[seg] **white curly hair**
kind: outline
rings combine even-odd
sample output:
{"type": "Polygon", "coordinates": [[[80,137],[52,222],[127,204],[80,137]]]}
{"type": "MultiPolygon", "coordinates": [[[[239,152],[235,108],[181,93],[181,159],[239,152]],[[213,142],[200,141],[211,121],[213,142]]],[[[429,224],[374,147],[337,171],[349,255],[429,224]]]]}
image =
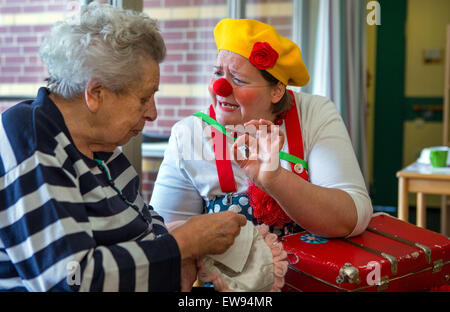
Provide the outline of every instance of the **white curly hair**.
{"type": "Polygon", "coordinates": [[[166,47],[155,20],[143,13],[119,9],[106,4],[93,2],[87,6],[81,7],[79,22],[73,23],[66,21],[56,23],[41,45],[40,52],[41,57],[47,65],[49,73],[47,80],[50,91],[61,96],[66,99],[74,99],[83,95],[86,86],[91,78],[97,78],[106,87],[116,93],[124,92],[133,82],[138,82],[143,74],[140,69],[141,58],[151,58],[161,64],[166,54],[166,47]]]}

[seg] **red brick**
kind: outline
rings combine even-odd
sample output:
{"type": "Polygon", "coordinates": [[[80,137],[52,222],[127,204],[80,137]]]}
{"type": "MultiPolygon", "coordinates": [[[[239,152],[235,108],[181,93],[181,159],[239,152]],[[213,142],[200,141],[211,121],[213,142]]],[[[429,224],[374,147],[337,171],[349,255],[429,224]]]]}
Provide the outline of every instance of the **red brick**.
{"type": "Polygon", "coordinates": [[[199,110],[195,109],[178,109],[177,111],[177,115],[180,117],[185,117],[191,115],[199,110]]]}
{"type": "Polygon", "coordinates": [[[153,183],[152,183],[146,182],[148,183],[143,183],[142,186],[142,192],[147,191],[147,192],[152,191],[154,186],[153,183]]]}
{"type": "Polygon", "coordinates": [[[182,83],[183,81],[183,77],[181,76],[171,76],[165,75],[160,77],[160,83],[182,83]]]}
{"type": "Polygon", "coordinates": [[[27,47],[23,47],[23,51],[26,53],[39,53],[39,47],[31,46],[27,47]]]}
{"type": "Polygon", "coordinates": [[[173,73],[175,69],[175,66],[173,65],[163,64],[162,67],[162,74],[171,73],[173,73]]]}
{"type": "Polygon", "coordinates": [[[66,5],[48,5],[48,11],[57,12],[64,12],[66,9],[66,5]]]}
{"type": "Polygon", "coordinates": [[[200,65],[192,64],[181,64],[177,66],[177,70],[180,72],[196,73],[204,70],[204,66],[200,65]]]}
{"type": "MultiPolygon", "coordinates": [[[[193,26],[196,27],[215,27],[216,25],[220,20],[221,19],[199,19],[194,21],[193,26]]],[[[210,31],[212,34],[213,32],[213,28],[211,28],[210,31]]]]}
{"type": "Polygon", "coordinates": [[[21,68],[18,66],[1,66],[0,68],[0,72],[5,73],[19,73],[21,72],[21,68]]]}
{"type": "Polygon", "coordinates": [[[227,4],[227,0],[193,0],[193,5],[225,5],[227,4]]]}
{"type": "Polygon", "coordinates": [[[161,115],[161,117],[175,117],[175,110],[173,109],[163,109],[163,111],[161,115]]]}
{"type": "Polygon", "coordinates": [[[24,63],[26,59],[25,57],[15,56],[13,57],[5,57],[4,60],[4,64],[17,63],[24,63]]]}
{"type": "Polygon", "coordinates": [[[191,5],[191,1],[189,0],[165,0],[165,7],[172,7],[185,6],[189,6],[191,5]]]}
{"type": "Polygon", "coordinates": [[[289,16],[285,16],[283,17],[274,17],[270,18],[270,24],[274,26],[274,27],[278,29],[279,26],[287,26],[291,27],[292,19],[293,18],[289,16]]]}
{"type": "MultiPolygon", "coordinates": [[[[146,182],[144,181],[148,181],[150,180],[149,177],[149,172],[145,171],[143,171],[141,177],[142,183],[146,182]]],[[[145,157],[144,158],[145,160],[145,157]]]]}
{"type": "Polygon", "coordinates": [[[189,50],[189,43],[185,42],[179,42],[175,43],[166,43],[166,47],[168,51],[174,50],[178,50],[185,51],[189,50]]]}
{"type": "Polygon", "coordinates": [[[188,53],[186,56],[186,60],[189,61],[210,61],[212,62],[216,60],[217,54],[218,53],[188,53]]]}
{"type": "Polygon", "coordinates": [[[156,122],[158,127],[163,127],[170,128],[179,120],[167,119],[157,119],[157,121],[156,122]]]}
{"type": "Polygon", "coordinates": [[[16,55],[20,52],[20,48],[18,47],[0,47],[0,53],[3,54],[3,53],[8,54],[16,54],[16,55]]]}
{"type": "Polygon", "coordinates": [[[186,28],[190,26],[190,21],[188,20],[171,20],[167,21],[164,21],[163,24],[164,27],[161,28],[186,28]]]}
{"type": "Polygon", "coordinates": [[[14,77],[8,76],[4,77],[0,75],[0,83],[13,83],[14,81],[14,77]]]}
{"type": "Polygon", "coordinates": [[[202,99],[203,98],[188,97],[190,98],[185,98],[185,104],[188,105],[195,105],[199,104],[202,99]]]}
{"type": "Polygon", "coordinates": [[[41,5],[42,6],[28,6],[28,5],[23,7],[23,12],[28,13],[42,12],[46,11],[46,9],[45,7],[41,5]]]}
{"type": "Polygon", "coordinates": [[[186,78],[186,82],[189,83],[202,83],[206,84],[205,87],[205,88],[208,86],[206,86],[209,82],[211,77],[210,76],[198,75],[196,76],[187,76],[186,78]]]}
{"type": "Polygon", "coordinates": [[[201,106],[208,105],[208,107],[211,103],[211,97],[209,96],[205,96],[207,97],[199,97],[191,98],[190,103],[192,105],[199,105],[201,106]]]}
{"type": "Polygon", "coordinates": [[[45,73],[46,70],[45,67],[41,66],[26,66],[25,68],[24,66],[24,71],[27,72],[35,72],[39,73],[40,72],[45,73]]]}
{"type": "Polygon", "coordinates": [[[37,42],[37,38],[36,36],[32,37],[30,36],[26,36],[28,37],[17,37],[17,42],[20,43],[33,43],[37,42]]]}
{"type": "Polygon", "coordinates": [[[162,6],[161,4],[161,0],[145,0],[144,3],[144,8],[160,7],[162,6]]]}
{"type": "Polygon", "coordinates": [[[189,39],[196,39],[197,37],[197,32],[191,31],[187,32],[186,33],[186,38],[189,39]]]}
{"type": "Polygon", "coordinates": [[[45,32],[49,31],[52,27],[52,25],[35,25],[37,26],[33,26],[33,31],[36,32],[45,32]]]}
{"type": "Polygon", "coordinates": [[[193,49],[198,51],[205,50],[216,51],[216,46],[215,42],[197,42],[193,44],[193,49]]]}
{"type": "Polygon", "coordinates": [[[183,39],[183,33],[181,32],[163,32],[162,35],[165,41],[166,40],[178,40],[183,39]]]}
{"type": "Polygon", "coordinates": [[[29,33],[31,30],[31,26],[9,26],[9,32],[14,33],[29,33]]]}
{"type": "Polygon", "coordinates": [[[39,77],[31,76],[25,76],[23,77],[19,77],[18,80],[19,83],[38,83],[43,81],[43,79],[39,77]]]}
{"type": "Polygon", "coordinates": [[[22,12],[22,8],[20,7],[1,7],[0,9],[0,13],[9,14],[19,13],[22,12]]]}
{"type": "Polygon", "coordinates": [[[177,97],[156,97],[156,104],[159,105],[181,105],[181,99],[177,97]]]}
{"type": "Polygon", "coordinates": [[[31,56],[27,58],[29,59],[28,60],[30,64],[35,64],[44,62],[39,58],[41,57],[31,56]]]}
{"type": "Polygon", "coordinates": [[[183,55],[181,54],[167,54],[164,60],[170,62],[178,62],[183,60],[183,55]]]}

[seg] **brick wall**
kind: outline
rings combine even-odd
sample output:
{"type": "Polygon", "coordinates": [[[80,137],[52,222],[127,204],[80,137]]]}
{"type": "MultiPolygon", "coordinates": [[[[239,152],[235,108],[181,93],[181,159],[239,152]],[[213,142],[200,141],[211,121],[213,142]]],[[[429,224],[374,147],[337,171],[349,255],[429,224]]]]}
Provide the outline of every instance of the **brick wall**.
{"type": "MultiPolygon", "coordinates": [[[[160,90],[155,97],[159,116],[155,122],[147,123],[144,132],[156,134],[170,134],[170,130],[174,123],[187,116],[206,107],[209,103],[209,96],[207,92],[207,85],[213,69],[217,52],[213,36],[213,29],[217,22],[227,15],[227,0],[144,0],[144,11],[152,17],[156,18],[167,47],[167,56],[161,67],[160,90]]],[[[46,66],[40,59],[38,51],[45,34],[55,22],[71,15],[70,0],[0,0],[0,97],[14,97],[13,100],[0,100],[0,112],[21,100],[17,97],[34,98],[39,86],[45,85],[44,80],[47,76],[46,66]]],[[[291,0],[248,0],[246,9],[248,17],[260,20],[273,25],[286,37],[291,37],[292,5],[291,0]]],[[[144,196],[147,200],[150,198],[154,180],[161,160],[145,158],[143,164],[142,188],[144,196]]]]}
{"type": "Polygon", "coordinates": [[[142,164],[142,175],[141,180],[142,184],[141,191],[144,201],[149,202],[153,190],[154,184],[155,179],[156,181],[157,174],[162,161],[162,159],[158,157],[144,157],[142,164]]]}
{"type": "MultiPolygon", "coordinates": [[[[173,124],[180,119],[206,107],[210,103],[207,91],[207,85],[211,76],[217,53],[213,35],[213,28],[222,18],[226,17],[226,0],[171,0],[162,0],[158,1],[144,1],[147,14],[152,15],[152,9],[157,8],[158,3],[161,7],[167,8],[172,6],[176,11],[195,6],[217,7],[216,12],[220,12],[217,17],[211,18],[209,16],[200,14],[199,18],[187,15],[186,19],[160,19],[160,25],[162,33],[167,45],[168,54],[161,68],[161,84],[166,84],[170,86],[166,92],[157,95],[158,118],[156,122],[146,124],[146,131],[152,133],[170,134],[170,129],[173,124]],[[181,85],[190,85],[195,91],[191,93],[177,87],[181,85]]],[[[291,34],[291,26],[292,22],[291,11],[266,13],[275,5],[279,8],[289,8],[291,1],[281,0],[276,1],[270,0],[247,1],[247,14],[251,17],[274,25],[281,33],[289,38],[291,34]]]]}

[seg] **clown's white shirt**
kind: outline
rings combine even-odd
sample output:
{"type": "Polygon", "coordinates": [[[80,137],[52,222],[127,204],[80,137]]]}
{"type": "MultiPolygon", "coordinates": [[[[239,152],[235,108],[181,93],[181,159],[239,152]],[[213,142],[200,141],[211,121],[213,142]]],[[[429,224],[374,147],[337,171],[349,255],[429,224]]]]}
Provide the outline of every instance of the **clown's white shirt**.
{"type": "MultiPolygon", "coordinates": [[[[220,188],[210,133],[210,127],[198,117],[189,116],[174,125],[155,184],[150,203],[159,214],[163,216],[166,224],[178,220],[185,220],[190,217],[204,213],[204,207],[213,199],[224,194],[220,188]]],[[[358,220],[356,225],[350,236],[358,235],[367,227],[372,215],[372,205],[346,128],[335,104],[325,97],[298,92],[294,92],[300,119],[305,159],[308,163],[310,183],[328,188],[338,188],[348,193],[354,201],[357,210],[358,220]]],[[[248,179],[236,163],[232,160],[232,166],[238,194],[246,192],[248,185],[248,179]]],[[[287,161],[281,160],[281,166],[291,171],[291,166],[287,161]]],[[[286,139],[281,151],[288,152],[288,143],[286,139]]],[[[233,144],[233,140],[229,137],[227,142],[229,147],[233,144]]],[[[285,133],[284,123],[279,129],[285,133]]]]}

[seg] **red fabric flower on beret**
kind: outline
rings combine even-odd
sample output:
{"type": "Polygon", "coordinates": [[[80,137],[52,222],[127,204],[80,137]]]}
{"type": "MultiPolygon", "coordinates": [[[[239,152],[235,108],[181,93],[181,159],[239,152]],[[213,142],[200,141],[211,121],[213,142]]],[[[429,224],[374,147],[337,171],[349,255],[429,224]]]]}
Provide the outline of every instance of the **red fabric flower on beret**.
{"type": "Polygon", "coordinates": [[[275,65],[279,55],[277,51],[273,49],[269,43],[265,42],[256,42],[254,45],[250,55],[249,60],[255,67],[261,70],[264,70],[268,68],[272,68],[275,65]]]}

